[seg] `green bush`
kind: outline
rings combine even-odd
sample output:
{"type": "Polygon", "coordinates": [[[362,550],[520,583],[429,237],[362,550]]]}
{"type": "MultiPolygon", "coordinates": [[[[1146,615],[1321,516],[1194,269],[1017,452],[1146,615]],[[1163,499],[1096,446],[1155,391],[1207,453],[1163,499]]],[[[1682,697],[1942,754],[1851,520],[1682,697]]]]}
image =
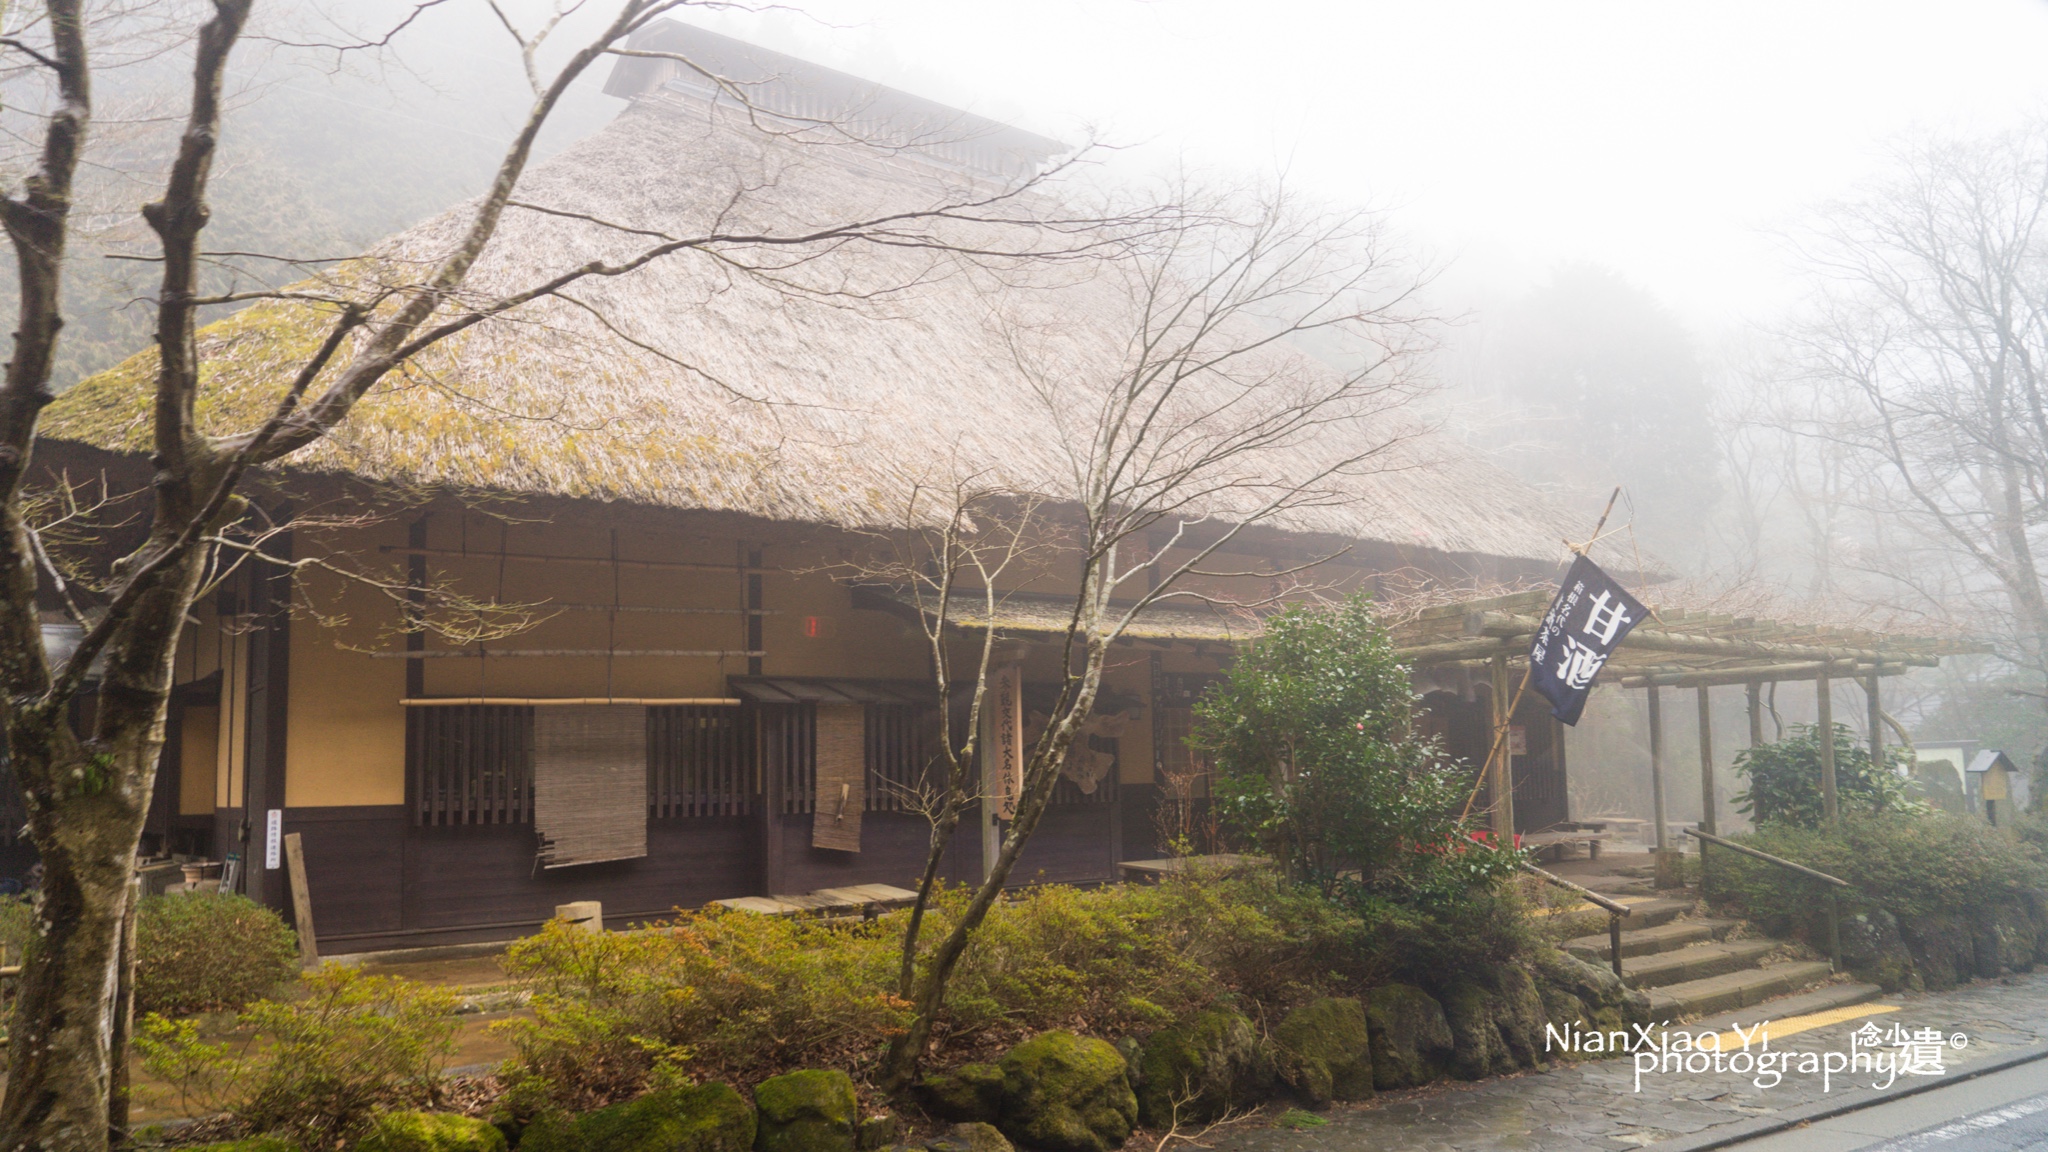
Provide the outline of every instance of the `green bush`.
{"type": "MultiPolygon", "coordinates": [[[[556,1108],[580,1110],[689,1077],[746,1083],[798,1067],[837,1067],[862,1075],[907,1017],[907,1006],[893,995],[901,917],[849,928],[718,910],[688,914],[648,932],[595,934],[553,925],[508,951],[507,969],[533,993],[534,1019],[504,1023],[518,1055],[506,1071],[524,1115],[556,1108]]],[[[997,903],[957,970],[934,1034],[938,1064],[1008,1046],[1029,1035],[1060,1028],[1113,1037],[1153,1028],[1218,1001],[1283,1008],[1368,977],[1386,946],[1369,924],[1344,907],[1265,869],[1238,874],[1195,875],[1158,884],[1082,890],[1052,885],[997,903]]],[[[966,904],[965,891],[943,892],[930,913],[936,940],[966,904]]]]}
{"type": "Polygon", "coordinates": [[[1225,830],[1279,862],[1288,876],[1333,893],[1348,888],[1360,896],[1423,906],[1455,903],[1516,873],[1520,855],[1468,839],[1460,811],[1475,769],[1447,759],[1438,743],[1417,733],[1410,673],[1361,595],[1333,609],[1297,605],[1266,621],[1266,633],[1234,663],[1227,678],[1197,704],[1194,742],[1211,756],[1218,772],[1214,802],[1225,830]]]}
{"type": "MultiPolygon", "coordinates": [[[[1817,725],[1793,725],[1791,735],[1777,742],[1742,750],[1735,760],[1735,774],[1748,779],[1748,787],[1733,798],[1738,809],[1760,825],[1777,823],[1816,829],[1822,823],[1821,747],[1817,725]]],[[[1883,765],[1875,768],[1870,754],[1844,725],[1836,724],[1833,733],[1836,787],[1839,810],[1844,814],[1917,813],[1928,809],[1912,797],[1912,782],[1903,774],[1908,754],[1904,748],[1888,748],[1883,765]]]]}
{"type": "MultiPolygon", "coordinates": [[[[1843,895],[1849,905],[1863,900],[1903,918],[1964,911],[2017,898],[2024,890],[2048,885],[2048,871],[2037,854],[2015,838],[1975,820],[1939,812],[1915,814],[1893,813],[1844,817],[1839,830],[1829,831],[1788,824],[1765,825],[1738,841],[1850,882],[1857,892],[1843,895]]],[[[1780,867],[1715,850],[1709,861],[1714,895],[1733,902],[1768,932],[1781,933],[1808,924],[1825,886],[1793,875],[1780,867]]]]}
{"type": "Polygon", "coordinates": [[[298,967],[296,937],[275,912],[243,896],[232,893],[145,897],[138,910],[136,988],[136,1012],[171,1016],[210,1011],[236,1011],[288,982],[298,967]]]}
{"type": "Polygon", "coordinates": [[[258,1132],[293,1132],[317,1144],[359,1131],[377,1109],[424,1107],[436,1102],[441,1071],[454,1049],[456,996],[445,990],[332,965],[303,974],[300,996],[288,1001],[259,1000],[240,1016],[242,1043],[210,1043],[201,1039],[195,1023],[152,1014],[144,1020],[135,1043],[149,1074],[172,1085],[186,1103],[229,1112],[258,1132]]]}

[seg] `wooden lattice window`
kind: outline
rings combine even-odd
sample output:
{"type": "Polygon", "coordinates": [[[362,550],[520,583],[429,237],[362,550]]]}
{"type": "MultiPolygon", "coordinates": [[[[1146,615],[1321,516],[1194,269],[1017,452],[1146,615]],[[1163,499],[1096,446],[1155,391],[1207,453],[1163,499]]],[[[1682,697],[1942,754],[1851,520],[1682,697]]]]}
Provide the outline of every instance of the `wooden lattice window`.
{"type": "Polygon", "coordinates": [[[414,824],[432,826],[529,823],[533,817],[533,756],[534,708],[526,706],[464,705],[407,708],[407,753],[414,824]]]}
{"type": "Polygon", "coordinates": [[[649,810],[652,817],[729,816],[751,814],[755,785],[746,718],[738,707],[664,706],[648,707],[649,810]]]}
{"type": "Polygon", "coordinates": [[[813,812],[816,777],[816,705],[806,703],[762,705],[755,709],[755,737],[761,773],[779,801],[775,809],[786,814],[807,814],[813,812]]]}
{"type": "Polygon", "coordinates": [[[865,806],[871,811],[911,811],[925,783],[935,751],[931,740],[935,709],[911,704],[869,704],[866,709],[866,761],[869,777],[865,806]]]}

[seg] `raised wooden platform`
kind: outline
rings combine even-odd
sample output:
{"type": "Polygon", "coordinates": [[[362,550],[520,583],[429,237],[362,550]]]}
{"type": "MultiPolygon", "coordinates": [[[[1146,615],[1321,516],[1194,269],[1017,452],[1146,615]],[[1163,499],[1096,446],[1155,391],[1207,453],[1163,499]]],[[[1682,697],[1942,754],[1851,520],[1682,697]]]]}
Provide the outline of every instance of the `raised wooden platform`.
{"type": "Polygon", "coordinates": [[[821,889],[808,894],[784,894],[730,898],[713,901],[718,905],[729,909],[767,915],[786,916],[804,914],[867,914],[904,906],[917,899],[914,891],[884,884],[864,884],[851,886],[821,889]]]}

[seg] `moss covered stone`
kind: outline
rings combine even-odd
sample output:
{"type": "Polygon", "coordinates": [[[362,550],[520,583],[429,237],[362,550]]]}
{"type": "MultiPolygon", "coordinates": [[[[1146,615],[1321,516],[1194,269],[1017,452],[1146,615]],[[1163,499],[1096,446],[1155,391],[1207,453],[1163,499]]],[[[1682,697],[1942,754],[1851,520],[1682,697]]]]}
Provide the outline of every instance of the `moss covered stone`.
{"type": "Polygon", "coordinates": [[[998,1129],[988,1123],[969,1122],[955,1124],[945,1132],[925,1142],[926,1152],[1014,1152],[1014,1146],[998,1129]]]}
{"type": "Polygon", "coordinates": [[[1406,984],[1388,984],[1371,990],[1366,999],[1374,1084],[1381,1091],[1418,1086],[1442,1077],[1455,1043],[1442,1005],[1422,989],[1406,984]]]}
{"type": "Polygon", "coordinates": [[[572,1119],[556,1115],[541,1116],[525,1129],[518,1144],[519,1152],[746,1152],[754,1146],[756,1130],[755,1109],[737,1091],[721,1083],[655,1092],[572,1119]]]}
{"type": "Polygon", "coordinates": [[[299,1145],[282,1137],[271,1135],[260,1135],[237,1140],[187,1148],[182,1152],[303,1152],[299,1145]]]}
{"type": "Polygon", "coordinates": [[[1002,1069],[992,1064],[970,1063],[951,1070],[928,1074],[917,1085],[915,1095],[926,1112],[943,1119],[965,1122],[993,1122],[1000,1116],[1004,1078],[1002,1069]]]}
{"type": "Polygon", "coordinates": [[[485,1121],[455,1114],[401,1111],[381,1114],[374,1119],[371,1131],[357,1146],[360,1152],[505,1152],[507,1145],[504,1135],[495,1127],[485,1121]]]}
{"type": "Polygon", "coordinates": [[[1140,1120],[1153,1127],[1168,1128],[1175,1124],[1211,1120],[1233,1107],[1259,1098],[1272,1087],[1275,1066],[1256,1029],[1246,1017],[1227,1008],[1208,1009],[1158,1032],[1146,1041],[1139,1063],[1140,1079],[1137,1094],[1140,1120]]]}
{"type": "Polygon", "coordinates": [[[1323,998],[1293,1010],[1273,1033],[1286,1079],[1313,1106],[1320,1108],[1335,1100],[1350,1101],[1368,1098],[1374,1094],[1373,1071],[1368,1023],[1363,1003],[1353,998],[1323,998]]]}
{"type": "Polygon", "coordinates": [[[999,1128],[1011,1141],[1047,1152],[1108,1152],[1121,1146],[1136,1124],[1137,1102],[1127,1077],[1124,1059],[1110,1043],[1056,1030],[1019,1045],[1003,1057],[1004,1088],[999,1128]]]}
{"type": "Polygon", "coordinates": [[[858,1102],[852,1081],[846,1073],[834,1070],[803,1070],[765,1080],[755,1088],[755,1104],[758,1114],[755,1148],[762,1152],[856,1152],[859,1119],[858,1102]]]}

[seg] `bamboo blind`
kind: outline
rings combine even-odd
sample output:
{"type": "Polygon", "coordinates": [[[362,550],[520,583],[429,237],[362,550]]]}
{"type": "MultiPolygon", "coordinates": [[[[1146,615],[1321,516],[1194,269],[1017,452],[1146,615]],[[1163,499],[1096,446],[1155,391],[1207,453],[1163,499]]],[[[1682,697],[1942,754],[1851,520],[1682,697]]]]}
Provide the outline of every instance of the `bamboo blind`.
{"type": "Polygon", "coordinates": [[[867,758],[865,732],[867,707],[860,704],[817,704],[815,708],[813,847],[852,852],[859,852],[862,814],[865,809],[867,758]]]}
{"type": "Polygon", "coordinates": [[[647,852],[647,719],[645,707],[596,705],[540,709],[534,717],[534,819],[541,842],[540,861],[545,869],[646,856],[647,852]]]}

